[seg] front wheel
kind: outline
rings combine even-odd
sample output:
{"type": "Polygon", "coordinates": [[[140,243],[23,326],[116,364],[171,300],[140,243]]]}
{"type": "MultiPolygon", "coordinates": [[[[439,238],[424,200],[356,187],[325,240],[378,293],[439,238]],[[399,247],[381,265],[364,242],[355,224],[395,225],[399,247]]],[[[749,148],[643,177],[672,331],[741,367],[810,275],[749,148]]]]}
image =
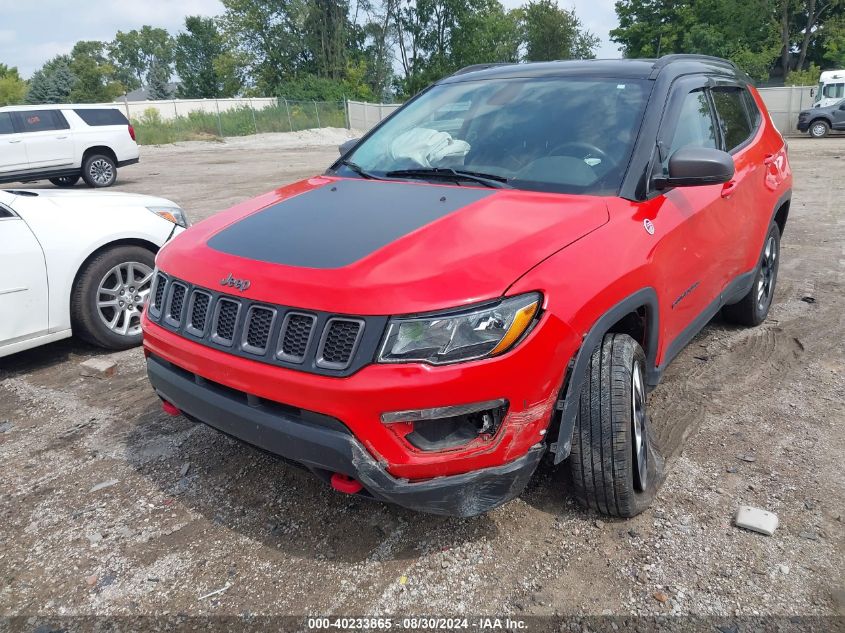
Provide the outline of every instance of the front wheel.
{"type": "Polygon", "coordinates": [[[78,175],[74,176],[67,176],[52,178],[48,180],[55,186],[62,188],[66,188],[73,187],[79,180],[81,176],[78,175]]]}
{"type": "Polygon", "coordinates": [[[814,138],[821,138],[825,137],[828,133],[830,128],[827,122],[823,120],[817,120],[812,122],[809,129],[810,136],[814,138]]]}
{"type": "Polygon", "coordinates": [[[607,334],[591,356],[588,373],[580,395],[580,404],[569,459],[575,494],[582,505],[612,516],[633,517],[649,507],[663,479],[663,460],[652,437],[646,409],[645,355],[639,344],[629,336],[620,334],[607,334]]]}
{"type": "Polygon", "coordinates": [[[72,328],[74,333],[90,343],[110,349],[125,349],[140,344],[142,335],[140,321],[145,300],[150,292],[155,256],[151,251],[139,246],[116,246],[103,251],[88,262],[78,276],[72,292],[71,303],[72,328]]]}
{"type": "Polygon", "coordinates": [[[116,180],[117,168],[114,160],[110,156],[99,154],[94,154],[87,157],[83,162],[83,167],[82,176],[88,186],[98,188],[112,186],[116,180]]]}

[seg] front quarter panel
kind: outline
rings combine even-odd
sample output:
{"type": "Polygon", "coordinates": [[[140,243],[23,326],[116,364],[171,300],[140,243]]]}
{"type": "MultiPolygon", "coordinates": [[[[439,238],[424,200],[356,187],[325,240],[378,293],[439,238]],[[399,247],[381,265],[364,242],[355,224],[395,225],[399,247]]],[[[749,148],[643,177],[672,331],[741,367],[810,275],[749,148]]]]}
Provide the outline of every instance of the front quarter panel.
{"type": "Polygon", "coordinates": [[[174,231],[174,225],[142,207],[125,207],[59,206],[46,199],[18,197],[14,208],[28,224],[40,243],[45,255],[50,298],[49,303],[49,332],[70,328],[70,298],[74,281],[79,270],[92,253],[108,244],[122,240],[141,240],[157,250],[166,242],[174,231]]]}

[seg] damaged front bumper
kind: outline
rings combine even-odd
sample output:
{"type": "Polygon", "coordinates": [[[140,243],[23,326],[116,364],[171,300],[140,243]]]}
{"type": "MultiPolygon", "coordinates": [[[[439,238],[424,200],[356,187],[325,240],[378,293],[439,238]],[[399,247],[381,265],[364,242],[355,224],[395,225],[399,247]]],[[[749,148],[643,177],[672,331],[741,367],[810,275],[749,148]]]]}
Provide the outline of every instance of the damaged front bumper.
{"type": "Polygon", "coordinates": [[[206,380],[151,354],[146,361],[149,378],[158,395],[192,419],[202,422],[236,438],[302,465],[327,483],[336,473],[353,478],[363,486],[360,495],[397,504],[414,510],[442,515],[471,516],[486,512],[512,499],[520,494],[533,474],[546,449],[544,444],[535,444],[522,456],[505,464],[460,474],[415,481],[394,477],[364,447],[340,421],[294,408],[284,408],[267,401],[206,380]]]}

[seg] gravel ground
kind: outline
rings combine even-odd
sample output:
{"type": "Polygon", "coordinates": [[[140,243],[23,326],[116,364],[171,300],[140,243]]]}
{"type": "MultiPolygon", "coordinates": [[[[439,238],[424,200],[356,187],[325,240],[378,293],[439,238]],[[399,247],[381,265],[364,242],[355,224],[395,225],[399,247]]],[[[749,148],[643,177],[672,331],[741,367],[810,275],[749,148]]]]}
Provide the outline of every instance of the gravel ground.
{"type": "MultiPolygon", "coordinates": [[[[335,494],[307,474],[203,426],[164,415],[145,378],[141,351],[106,354],[72,339],[0,360],[0,576],[0,615],[64,616],[69,615],[487,614],[520,617],[549,615],[682,616],[845,616],[843,537],[845,385],[845,220],[841,183],[845,181],[845,138],[790,141],[796,191],[783,243],[780,277],[771,317],[759,328],[744,331],[715,319],[683,352],[650,397],[651,416],[667,459],[667,480],[652,509],[629,521],[611,520],[579,508],[567,492],[567,473],[543,467],[522,497],[486,515],[465,520],[430,516],[335,494]],[[776,512],[781,524],[772,538],[735,528],[731,518],[741,503],[776,512]],[[113,358],[119,369],[111,379],[81,377],[78,364],[92,357],[113,358]]],[[[163,195],[180,203],[198,220],[237,201],[322,170],[337,154],[335,145],[348,136],[343,130],[293,141],[286,135],[143,149],[142,164],[122,170],[118,189],[163,195]]],[[[830,630],[842,620],[817,620],[815,630],[830,630]]]]}

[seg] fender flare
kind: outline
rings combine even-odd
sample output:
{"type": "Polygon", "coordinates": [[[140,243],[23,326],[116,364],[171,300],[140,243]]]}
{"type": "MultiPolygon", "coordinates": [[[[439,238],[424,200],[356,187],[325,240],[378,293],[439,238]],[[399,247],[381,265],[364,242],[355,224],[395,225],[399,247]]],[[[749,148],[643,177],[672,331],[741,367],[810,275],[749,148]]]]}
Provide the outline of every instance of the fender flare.
{"type": "Polygon", "coordinates": [[[657,384],[652,382],[658,376],[655,366],[659,335],[659,307],[656,290],[652,287],[645,287],[626,297],[603,314],[593,325],[584,337],[580,348],[576,355],[568,381],[564,389],[560,425],[557,440],[553,448],[555,465],[559,463],[569,456],[574,428],[578,413],[580,394],[585,378],[591,355],[609,329],[622,318],[644,306],[647,308],[648,318],[646,325],[646,380],[648,384],[657,384]]]}

